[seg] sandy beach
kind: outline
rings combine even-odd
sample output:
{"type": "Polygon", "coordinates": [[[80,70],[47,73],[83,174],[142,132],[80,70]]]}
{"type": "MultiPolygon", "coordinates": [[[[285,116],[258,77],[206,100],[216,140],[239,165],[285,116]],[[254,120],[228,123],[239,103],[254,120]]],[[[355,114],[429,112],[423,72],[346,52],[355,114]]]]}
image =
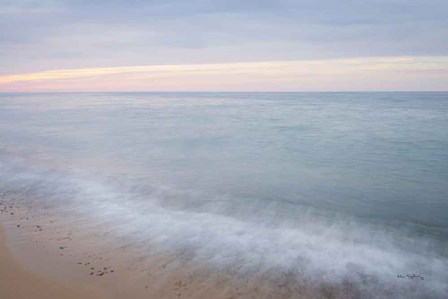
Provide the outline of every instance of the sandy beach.
{"type": "Polygon", "coordinates": [[[104,298],[98,292],[91,290],[80,288],[75,289],[37,274],[26,270],[21,265],[8,247],[6,238],[2,228],[0,226],[0,297],[4,299],[27,299],[31,298],[38,299],[51,299],[56,298],[75,299],[104,298]]]}
{"type": "Polygon", "coordinates": [[[299,292],[290,285],[291,282],[288,277],[275,281],[268,277],[255,277],[237,275],[225,271],[211,270],[197,263],[183,261],[168,254],[143,253],[132,249],[115,247],[113,243],[105,242],[77,230],[75,226],[67,227],[58,218],[49,217],[44,221],[16,205],[2,204],[0,244],[1,266],[0,272],[1,282],[0,297],[5,299],[84,298],[114,299],[129,298],[213,298],[221,299],[240,298],[302,298],[299,292]]]}

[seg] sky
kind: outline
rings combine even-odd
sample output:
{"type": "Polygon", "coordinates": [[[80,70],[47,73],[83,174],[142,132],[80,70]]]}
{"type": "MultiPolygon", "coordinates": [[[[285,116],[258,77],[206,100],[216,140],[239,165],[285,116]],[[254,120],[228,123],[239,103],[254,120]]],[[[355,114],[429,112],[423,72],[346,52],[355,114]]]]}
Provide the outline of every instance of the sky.
{"type": "Polygon", "coordinates": [[[222,0],[145,0],[0,0],[0,92],[69,91],[290,91],[427,90],[448,91],[448,0],[248,0],[244,1],[222,0]]]}

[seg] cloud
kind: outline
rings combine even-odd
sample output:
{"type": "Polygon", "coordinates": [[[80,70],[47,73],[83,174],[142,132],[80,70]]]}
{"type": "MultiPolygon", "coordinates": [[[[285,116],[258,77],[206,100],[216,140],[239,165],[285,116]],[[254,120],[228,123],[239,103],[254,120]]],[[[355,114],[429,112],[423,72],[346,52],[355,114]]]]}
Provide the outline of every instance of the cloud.
{"type": "MultiPolygon", "coordinates": [[[[57,75],[62,77],[35,81],[17,81],[1,84],[4,90],[90,90],[94,81],[101,90],[109,89],[105,84],[116,77],[126,82],[120,89],[156,90],[174,88],[178,90],[206,89],[221,90],[244,90],[262,88],[271,90],[322,89],[325,81],[326,89],[372,89],[376,88],[423,89],[441,89],[442,80],[438,74],[444,73],[444,62],[436,71],[434,65],[414,75],[421,83],[415,81],[409,73],[382,83],[380,73],[366,75],[365,80],[372,80],[350,88],[349,81],[353,70],[330,63],[329,70],[343,69],[349,73],[332,79],[327,75],[317,74],[316,61],[347,61],[359,57],[367,68],[372,66],[369,56],[395,60],[407,57],[422,61],[444,59],[448,54],[448,20],[445,15],[448,8],[448,2],[444,0],[269,0],[248,1],[174,0],[93,0],[5,0],[0,2],[0,71],[3,79],[13,74],[38,73],[44,70],[107,69],[106,73],[99,74],[94,78],[71,71],[67,74],[45,72],[45,76],[57,75]],[[289,65],[302,67],[305,62],[311,63],[313,71],[308,75],[321,83],[314,83],[303,77],[305,73],[286,69],[284,74],[275,76],[266,69],[260,70],[260,77],[249,74],[238,76],[239,83],[226,72],[212,75],[214,79],[227,80],[229,85],[220,86],[218,81],[212,84],[212,78],[204,78],[192,71],[200,65],[230,65],[236,70],[240,61],[260,66],[260,62],[293,61],[289,65]],[[171,79],[174,73],[158,69],[157,78],[149,79],[150,70],[127,72],[108,74],[113,68],[125,65],[191,65],[191,78],[171,79]],[[413,82],[411,86],[405,86],[403,82],[413,82]]],[[[408,62],[412,71],[418,69],[415,63],[408,62]]],[[[394,74],[405,66],[401,65],[394,74]]]]}
{"type": "Polygon", "coordinates": [[[448,20],[444,14],[448,9],[448,2],[440,0],[367,0],[363,1],[347,0],[301,0],[217,1],[203,0],[183,1],[179,0],[127,1],[82,1],[16,0],[1,2],[0,7],[0,70],[2,74],[37,71],[52,68],[70,68],[146,64],[175,64],[275,60],[319,59],[378,56],[423,56],[448,55],[448,20]]]}
{"type": "Polygon", "coordinates": [[[135,66],[56,70],[32,73],[0,76],[0,91],[255,91],[344,90],[445,90],[448,85],[448,57],[391,57],[361,58],[322,60],[276,61],[236,63],[135,66]]]}

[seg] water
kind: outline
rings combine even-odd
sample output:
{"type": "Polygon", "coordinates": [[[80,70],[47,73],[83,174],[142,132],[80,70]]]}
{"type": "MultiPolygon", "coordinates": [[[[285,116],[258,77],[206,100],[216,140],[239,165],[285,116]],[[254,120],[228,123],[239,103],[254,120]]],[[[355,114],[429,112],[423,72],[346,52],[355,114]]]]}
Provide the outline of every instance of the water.
{"type": "Polygon", "coordinates": [[[447,291],[448,265],[448,93],[116,93],[66,94],[0,94],[0,188],[6,192],[22,193],[31,203],[89,217],[92,224],[103,223],[118,238],[137,244],[152,244],[177,252],[185,250],[217,267],[236,265],[239,271],[295,271],[311,280],[323,280],[336,283],[347,280],[363,285],[365,275],[375,278],[375,286],[395,292],[396,297],[423,294],[428,297],[442,298],[447,291]],[[412,273],[424,276],[424,281],[404,281],[396,276],[412,273]]]}

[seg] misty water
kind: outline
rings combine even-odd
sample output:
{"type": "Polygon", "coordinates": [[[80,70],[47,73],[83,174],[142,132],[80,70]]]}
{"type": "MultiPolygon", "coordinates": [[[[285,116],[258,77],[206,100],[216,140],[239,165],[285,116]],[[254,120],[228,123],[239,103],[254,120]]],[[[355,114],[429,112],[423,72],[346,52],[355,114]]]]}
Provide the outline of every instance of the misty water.
{"type": "Polygon", "coordinates": [[[180,253],[185,251],[217,268],[232,266],[242,273],[291,271],[310,281],[366,283],[366,276],[374,278],[374,288],[382,288],[407,298],[424,294],[429,298],[443,298],[448,288],[448,93],[418,93],[76,93],[54,94],[0,94],[0,192],[22,194],[24,203],[90,219],[91,225],[100,224],[114,237],[130,244],[145,244],[180,253]],[[425,280],[406,278],[411,274],[422,276],[425,280]]]}

